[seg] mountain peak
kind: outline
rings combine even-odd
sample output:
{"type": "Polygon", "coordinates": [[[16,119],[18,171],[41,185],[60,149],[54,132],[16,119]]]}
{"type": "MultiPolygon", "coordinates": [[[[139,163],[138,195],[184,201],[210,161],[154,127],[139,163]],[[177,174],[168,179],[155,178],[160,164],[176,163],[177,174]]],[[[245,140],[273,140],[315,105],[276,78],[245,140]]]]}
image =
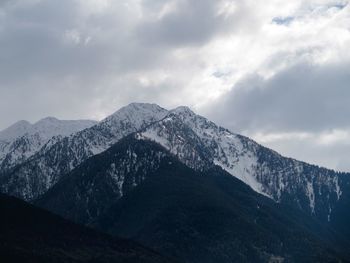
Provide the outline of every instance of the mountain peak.
{"type": "Polygon", "coordinates": [[[10,141],[15,138],[23,136],[26,133],[31,129],[32,125],[31,123],[25,120],[20,120],[7,128],[1,131],[0,132],[0,138],[1,140],[10,141]]]}
{"type": "Polygon", "coordinates": [[[23,162],[38,151],[52,138],[56,136],[60,136],[64,137],[85,129],[97,124],[95,121],[87,120],[59,120],[53,117],[46,117],[33,124],[32,124],[27,121],[20,121],[14,124],[0,133],[0,170],[7,170],[23,162]]]}
{"type": "Polygon", "coordinates": [[[154,103],[143,103],[133,102],[121,108],[113,114],[112,115],[128,112],[129,113],[133,113],[136,111],[142,111],[153,112],[166,111],[165,109],[154,103]]]}
{"type": "Polygon", "coordinates": [[[60,120],[54,117],[49,116],[44,118],[43,118],[36,122],[34,125],[45,123],[49,123],[60,122],[60,120]]]}
{"type": "Polygon", "coordinates": [[[154,103],[149,103],[137,102],[133,102],[125,106],[126,107],[143,108],[159,108],[160,106],[154,103]]]}
{"type": "Polygon", "coordinates": [[[141,128],[142,124],[147,120],[153,121],[157,121],[163,118],[167,115],[168,111],[156,104],[152,103],[137,103],[135,102],[121,108],[117,111],[103,120],[102,123],[110,123],[111,127],[115,126],[115,122],[126,121],[133,124],[137,129],[141,128]]]}
{"type": "Polygon", "coordinates": [[[16,125],[17,127],[17,125],[24,126],[29,126],[32,124],[26,120],[21,120],[12,125],[16,125]]]}
{"type": "Polygon", "coordinates": [[[180,106],[172,110],[171,111],[171,112],[179,115],[195,115],[195,113],[187,106],[180,106]]]}
{"type": "Polygon", "coordinates": [[[37,133],[41,135],[43,137],[48,139],[54,136],[61,135],[63,136],[67,136],[76,132],[92,126],[97,123],[97,122],[90,120],[60,120],[54,117],[49,116],[42,119],[35,123],[32,127],[32,133],[37,133]]]}

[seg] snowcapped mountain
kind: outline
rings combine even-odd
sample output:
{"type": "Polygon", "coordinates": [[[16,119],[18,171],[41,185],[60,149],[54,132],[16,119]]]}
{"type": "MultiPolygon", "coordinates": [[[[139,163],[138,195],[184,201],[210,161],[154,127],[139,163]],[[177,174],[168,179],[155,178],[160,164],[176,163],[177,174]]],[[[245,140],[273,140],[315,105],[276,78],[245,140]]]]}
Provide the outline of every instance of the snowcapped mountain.
{"type": "Polygon", "coordinates": [[[0,141],[11,141],[17,138],[22,136],[28,132],[31,129],[32,125],[32,124],[27,121],[23,120],[22,120],[15,123],[9,127],[1,131],[0,132],[0,141]]]}
{"type": "Polygon", "coordinates": [[[60,120],[56,118],[52,117],[47,117],[40,120],[33,124],[23,120],[19,121],[7,128],[0,132],[0,141],[10,142],[16,139],[25,135],[31,135],[38,134],[43,139],[47,140],[55,136],[61,135],[62,136],[67,136],[78,131],[88,128],[96,124],[98,121],[88,120],[60,120]]]}
{"type": "Polygon", "coordinates": [[[106,150],[125,136],[136,132],[139,139],[155,141],[167,149],[186,165],[198,171],[205,171],[216,165],[220,166],[230,174],[247,184],[254,190],[278,202],[289,203],[295,205],[312,214],[316,215],[325,221],[330,221],[337,202],[341,199],[346,182],[350,175],[337,173],[333,171],[284,157],[275,152],[260,145],[248,138],[234,133],[196,114],[186,107],[181,107],[168,111],[154,104],[134,103],[122,108],[96,125],[63,138],[55,138],[50,140],[24,163],[15,167],[12,172],[4,174],[0,179],[0,190],[27,200],[32,200],[44,193],[59,181],[61,177],[91,157],[106,150]]]}
{"type": "Polygon", "coordinates": [[[257,192],[267,196],[278,202],[286,202],[295,204],[304,210],[321,217],[325,220],[330,220],[332,210],[342,195],[340,173],[284,157],[275,152],[260,145],[248,138],[234,133],[194,113],[188,107],[179,107],[169,112],[166,118],[149,126],[139,134],[143,138],[153,140],[163,146],[175,155],[184,163],[190,167],[199,170],[204,170],[211,164],[218,165],[232,175],[244,182],[257,192]]]}
{"type": "Polygon", "coordinates": [[[55,138],[48,141],[37,153],[32,156],[22,165],[16,166],[14,170],[4,175],[0,178],[0,190],[26,200],[30,200],[34,199],[45,192],[63,176],[88,158],[104,151],[122,138],[143,128],[150,124],[159,120],[165,117],[168,111],[154,104],[150,104],[132,103],[127,106],[122,108],[92,127],[59,139],[55,138]]]}
{"type": "MultiPolygon", "coordinates": [[[[250,186],[256,191],[263,194],[268,194],[262,189],[264,188],[253,175],[253,165],[256,164],[256,157],[249,149],[250,145],[243,145],[240,137],[224,128],[220,127],[203,117],[195,114],[188,107],[179,107],[169,112],[168,117],[152,125],[140,133],[142,137],[154,140],[169,150],[190,167],[201,170],[206,168],[204,166],[215,164],[219,165],[230,173],[250,186]],[[205,158],[207,163],[201,164],[205,158]]],[[[253,140],[247,142],[253,145],[253,140]]]]}
{"type": "Polygon", "coordinates": [[[97,123],[96,121],[86,120],[61,120],[51,117],[47,117],[33,124],[26,121],[20,121],[12,125],[6,129],[0,132],[0,171],[8,170],[21,163],[40,150],[42,146],[46,144],[51,139],[56,136],[64,137],[79,131],[90,127],[97,123]]]}

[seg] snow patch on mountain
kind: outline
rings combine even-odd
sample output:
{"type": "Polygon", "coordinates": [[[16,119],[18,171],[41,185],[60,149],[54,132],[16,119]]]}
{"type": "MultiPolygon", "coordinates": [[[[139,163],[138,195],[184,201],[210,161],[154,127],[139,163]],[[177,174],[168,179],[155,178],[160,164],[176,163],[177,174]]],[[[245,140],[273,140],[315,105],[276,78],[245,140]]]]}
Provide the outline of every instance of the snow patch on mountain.
{"type": "Polygon", "coordinates": [[[337,196],[337,200],[339,200],[342,194],[341,187],[340,189],[339,182],[339,178],[337,177],[333,177],[333,183],[335,187],[337,196]]]}
{"type": "Polygon", "coordinates": [[[141,136],[148,139],[156,142],[168,150],[186,165],[196,170],[204,170],[213,165],[213,159],[211,155],[207,150],[207,149],[198,135],[176,115],[170,112],[167,117],[150,125],[141,131],[141,136]]]}
{"type": "Polygon", "coordinates": [[[188,107],[180,106],[170,112],[176,115],[197,134],[211,153],[215,164],[221,167],[229,173],[242,181],[248,185],[254,190],[259,193],[271,197],[267,193],[263,191],[264,187],[257,180],[254,176],[254,170],[257,165],[257,157],[246,149],[238,136],[226,129],[218,126],[214,123],[201,116],[198,115],[191,111],[188,107]]]}
{"type": "MultiPolygon", "coordinates": [[[[142,139],[148,139],[152,141],[156,142],[164,147],[164,148],[169,149],[169,141],[165,138],[159,135],[157,131],[153,129],[149,129],[144,132],[140,134],[139,134],[137,138],[142,139]]],[[[173,150],[175,149],[171,149],[173,154],[175,154],[176,156],[177,152],[173,150]]]]}
{"type": "Polygon", "coordinates": [[[314,189],[312,184],[313,183],[308,181],[306,185],[306,193],[309,199],[311,211],[313,213],[315,213],[315,198],[314,189]]]}

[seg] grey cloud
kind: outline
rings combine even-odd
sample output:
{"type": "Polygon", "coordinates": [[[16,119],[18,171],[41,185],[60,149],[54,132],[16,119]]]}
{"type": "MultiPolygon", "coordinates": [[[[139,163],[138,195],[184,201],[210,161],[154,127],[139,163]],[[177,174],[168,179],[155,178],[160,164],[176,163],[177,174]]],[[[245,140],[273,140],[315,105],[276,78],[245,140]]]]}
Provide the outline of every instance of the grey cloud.
{"type": "Polygon", "coordinates": [[[1,1],[0,2],[0,8],[2,8],[6,7],[10,4],[12,4],[17,1],[13,0],[3,0],[1,1]]]}
{"type": "Polygon", "coordinates": [[[23,79],[36,77],[45,78],[63,77],[67,75],[79,76],[83,78],[96,77],[101,78],[105,75],[120,74],[132,71],[145,70],[163,66],[169,62],[171,54],[167,48],[159,48],[151,44],[145,45],[144,41],[137,34],[145,21],[138,21],[134,17],[130,18],[133,14],[121,3],[113,3],[113,8],[102,13],[89,15],[83,14],[81,6],[76,5],[77,1],[61,1],[47,0],[32,4],[15,6],[6,10],[6,19],[0,34],[0,56],[2,62],[0,66],[0,80],[3,87],[14,82],[19,75],[23,79]],[[65,34],[70,31],[76,31],[80,39],[79,43],[68,43],[64,40],[65,34]]]}
{"type": "MultiPolygon", "coordinates": [[[[127,12],[122,4],[117,4],[111,13],[93,14],[89,16],[82,14],[81,7],[77,5],[75,1],[49,1],[41,1],[36,4],[21,6],[8,11],[4,29],[1,33],[1,45],[2,67],[3,77],[11,77],[11,74],[25,74],[29,76],[36,74],[44,75],[50,73],[57,74],[93,74],[113,73],[139,66],[144,66],[143,61],[147,60],[151,64],[156,60],[155,52],[151,55],[152,59],[147,56],[153,51],[148,47],[143,47],[133,39],[129,32],[133,30],[133,25],[128,23],[127,12]],[[64,39],[68,31],[76,31],[82,39],[79,43],[69,43],[64,39]]],[[[159,57],[163,52],[158,51],[159,57]]]]}
{"type": "Polygon", "coordinates": [[[245,130],[254,131],[314,131],[319,131],[327,129],[349,127],[350,105],[350,91],[349,87],[350,79],[350,63],[345,63],[334,65],[328,65],[318,66],[305,63],[300,63],[278,73],[270,79],[265,80],[257,76],[251,76],[242,81],[220,100],[207,110],[210,115],[222,123],[229,123],[232,129],[239,131],[245,130]]]}
{"type": "Polygon", "coordinates": [[[295,158],[301,160],[314,164],[325,167],[340,171],[349,172],[350,170],[350,144],[343,141],[331,144],[325,145],[320,144],[313,138],[307,138],[303,139],[284,139],[273,141],[266,143],[262,143],[267,146],[289,157],[295,158]]]}
{"type": "Polygon", "coordinates": [[[138,18],[138,8],[129,8],[126,1],[111,1],[111,6],[102,12],[86,11],[86,4],[82,1],[61,0],[15,1],[2,2],[0,20],[0,94],[0,108],[1,112],[0,129],[5,127],[18,119],[27,119],[31,121],[49,115],[65,118],[82,117],[86,118],[95,113],[91,105],[105,109],[113,107],[112,112],[118,107],[131,101],[149,99],[164,105],[174,90],[184,89],[186,84],[182,81],[167,79],[146,88],[139,83],[139,75],[148,75],[157,70],[171,70],[181,67],[172,52],[176,47],[188,44],[208,41],[217,34],[226,30],[231,24],[232,20],[216,16],[217,5],[223,1],[194,1],[178,0],[181,8],[177,12],[166,15],[158,24],[152,19],[168,1],[141,1],[142,18],[138,18]],[[160,44],[154,44],[155,39],[160,44]],[[5,114],[9,110],[11,115],[5,114]],[[150,41],[150,35],[154,40],[150,41]]]}
{"type": "MultiPolygon", "coordinates": [[[[218,34],[232,31],[235,27],[236,14],[232,15],[228,17],[222,14],[218,14],[219,8],[224,1],[198,0],[177,0],[177,9],[165,15],[160,19],[145,21],[144,25],[138,29],[138,37],[145,43],[159,46],[160,45],[165,45],[179,47],[191,45],[201,45],[218,34]]],[[[156,1],[158,3],[157,7],[159,8],[159,3],[156,1]]]]}
{"type": "MultiPolygon", "coordinates": [[[[111,12],[89,15],[83,14],[76,1],[59,1],[49,0],[23,4],[6,5],[2,11],[5,15],[1,18],[5,21],[0,26],[0,108],[1,112],[0,129],[5,127],[18,119],[27,119],[33,121],[47,115],[52,115],[63,118],[87,118],[94,114],[93,106],[104,106],[98,105],[105,92],[100,87],[112,76],[117,79],[125,78],[124,74],[128,74],[142,70],[146,71],[161,64],[167,59],[166,51],[154,49],[140,44],[134,40],[129,32],[133,30],[134,24],[129,21],[128,14],[122,4],[116,4],[111,12]],[[80,43],[65,43],[65,33],[70,30],[76,30],[82,39],[80,43]],[[83,42],[89,38],[89,43],[83,42]]],[[[113,95],[120,93],[133,93],[136,89],[122,87],[118,87],[116,82],[113,95]]],[[[123,101],[115,105],[113,110],[122,104],[129,101],[123,101]]],[[[113,103],[112,99],[106,98],[108,103],[113,103]]]]}
{"type": "Polygon", "coordinates": [[[320,135],[335,130],[350,131],[350,91],[349,87],[350,79],[350,62],[336,63],[338,64],[328,63],[324,65],[313,65],[301,60],[299,63],[287,68],[266,80],[256,75],[249,76],[236,85],[231,91],[224,95],[209,107],[203,109],[203,113],[218,122],[234,131],[253,137],[260,133],[267,134],[282,134],[281,138],[271,140],[267,142],[261,141],[264,145],[290,157],[342,171],[350,171],[349,142],[344,139],[325,144],[319,141],[320,135]],[[307,137],[296,138],[284,137],[283,133],[294,133],[301,134],[308,133],[307,137]]]}

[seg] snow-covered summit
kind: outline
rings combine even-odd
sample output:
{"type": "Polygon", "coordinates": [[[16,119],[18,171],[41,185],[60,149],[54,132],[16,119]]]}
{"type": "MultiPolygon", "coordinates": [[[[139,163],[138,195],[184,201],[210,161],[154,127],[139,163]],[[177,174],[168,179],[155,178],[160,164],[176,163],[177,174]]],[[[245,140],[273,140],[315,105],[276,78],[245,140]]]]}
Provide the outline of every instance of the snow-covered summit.
{"type": "Polygon", "coordinates": [[[180,106],[176,107],[177,108],[171,110],[170,112],[181,116],[192,116],[197,115],[187,106],[180,106]]]}
{"type": "Polygon", "coordinates": [[[23,120],[17,122],[5,129],[1,131],[0,132],[0,141],[5,141],[7,142],[24,135],[25,134],[31,129],[32,124],[27,121],[23,120]]]}
{"type": "Polygon", "coordinates": [[[17,122],[0,132],[0,141],[10,142],[16,139],[25,135],[32,135],[37,134],[44,139],[49,139],[54,136],[67,136],[78,131],[88,128],[96,124],[98,121],[88,120],[60,120],[54,117],[47,117],[40,120],[33,124],[27,121],[23,120],[17,122]]]}
{"type": "Polygon", "coordinates": [[[141,120],[143,118],[149,118],[147,117],[151,116],[154,118],[161,117],[161,118],[165,116],[168,112],[169,111],[165,109],[156,104],[146,103],[131,103],[121,108],[111,115],[105,118],[102,122],[107,121],[113,119],[123,120],[124,119],[130,120],[137,121],[141,120]]]}
{"type": "Polygon", "coordinates": [[[43,138],[48,139],[52,138],[54,136],[60,136],[64,137],[90,127],[98,123],[97,121],[89,120],[60,120],[56,118],[52,117],[46,117],[33,124],[32,127],[31,133],[39,133],[43,138]]]}
{"type": "Polygon", "coordinates": [[[144,103],[132,103],[128,105],[121,108],[117,111],[100,122],[100,126],[107,128],[113,133],[123,132],[123,130],[127,129],[134,132],[153,122],[158,121],[163,118],[168,114],[167,110],[161,107],[156,104],[144,103]]]}
{"type": "Polygon", "coordinates": [[[21,121],[17,122],[6,129],[0,132],[0,169],[4,171],[9,169],[23,162],[40,150],[49,140],[56,136],[64,137],[95,125],[98,122],[89,120],[59,120],[53,117],[47,117],[33,124],[32,124],[27,121],[21,121]]]}

